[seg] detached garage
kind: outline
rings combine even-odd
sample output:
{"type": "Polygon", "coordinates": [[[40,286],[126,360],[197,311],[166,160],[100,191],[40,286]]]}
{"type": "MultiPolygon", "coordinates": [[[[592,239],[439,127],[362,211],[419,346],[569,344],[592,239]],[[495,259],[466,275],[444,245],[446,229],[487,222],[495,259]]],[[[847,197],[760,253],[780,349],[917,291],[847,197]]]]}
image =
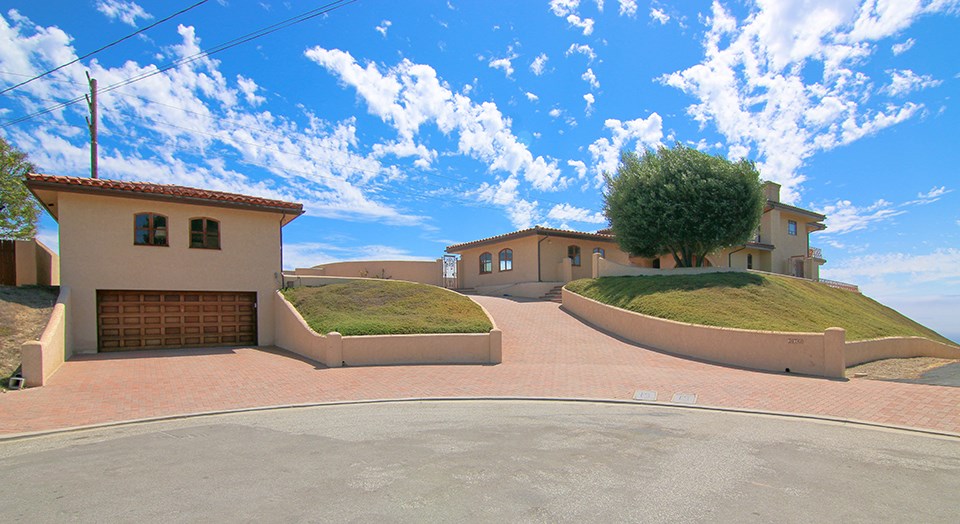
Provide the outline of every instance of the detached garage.
{"type": "Polygon", "coordinates": [[[26,178],[26,186],[59,223],[61,297],[68,297],[65,310],[65,353],[85,352],[229,346],[270,345],[274,343],[273,295],[281,283],[281,228],[303,213],[302,204],[172,185],[32,174],[26,178]]]}

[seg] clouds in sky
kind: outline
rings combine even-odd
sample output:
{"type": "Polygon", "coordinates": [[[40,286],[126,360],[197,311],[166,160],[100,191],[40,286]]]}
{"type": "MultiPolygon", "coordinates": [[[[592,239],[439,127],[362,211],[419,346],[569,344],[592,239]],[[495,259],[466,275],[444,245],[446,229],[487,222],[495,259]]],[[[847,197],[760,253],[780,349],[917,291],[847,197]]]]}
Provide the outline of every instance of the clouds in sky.
{"type": "MultiPolygon", "coordinates": [[[[849,143],[915,116],[923,106],[910,101],[871,105],[868,98],[877,89],[860,67],[875,53],[875,41],[895,35],[925,13],[957,7],[955,1],[867,2],[835,2],[831,0],[759,1],[745,21],[738,21],[718,0],[713,3],[706,25],[703,62],[661,77],[659,81],[688,93],[698,101],[688,106],[687,113],[702,125],[711,124],[727,139],[729,157],[756,156],[763,176],[782,184],[784,201],[795,201],[805,177],[802,171],[805,162],[813,153],[849,143]],[[824,72],[820,78],[806,79],[802,73],[804,64],[821,63],[824,72]]],[[[934,79],[906,71],[895,71],[890,85],[884,89],[892,96],[901,96],[918,89],[938,85],[934,79]]]]}
{"type": "Polygon", "coordinates": [[[137,26],[137,19],[149,20],[154,17],[143,9],[141,6],[134,2],[122,0],[98,0],[96,3],[97,10],[112,20],[118,20],[128,25],[135,27],[137,26]]]}
{"type": "Polygon", "coordinates": [[[537,77],[543,74],[545,70],[546,63],[548,60],[548,56],[544,53],[540,53],[533,61],[530,65],[530,69],[537,77]]]}

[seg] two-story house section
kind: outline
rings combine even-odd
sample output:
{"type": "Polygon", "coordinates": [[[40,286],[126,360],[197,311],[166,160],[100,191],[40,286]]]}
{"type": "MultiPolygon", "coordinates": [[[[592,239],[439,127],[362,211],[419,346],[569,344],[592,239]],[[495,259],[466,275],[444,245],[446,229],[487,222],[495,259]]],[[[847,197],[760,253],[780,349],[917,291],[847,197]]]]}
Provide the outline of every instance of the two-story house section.
{"type": "Polygon", "coordinates": [[[303,213],[302,204],[180,186],[86,178],[30,174],[24,183],[59,224],[60,268],[61,285],[69,289],[69,303],[66,308],[66,347],[68,352],[112,351],[163,348],[194,348],[216,346],[272,345],[274,336],[273,294],[281,282],[281,228],[303,213]]]}

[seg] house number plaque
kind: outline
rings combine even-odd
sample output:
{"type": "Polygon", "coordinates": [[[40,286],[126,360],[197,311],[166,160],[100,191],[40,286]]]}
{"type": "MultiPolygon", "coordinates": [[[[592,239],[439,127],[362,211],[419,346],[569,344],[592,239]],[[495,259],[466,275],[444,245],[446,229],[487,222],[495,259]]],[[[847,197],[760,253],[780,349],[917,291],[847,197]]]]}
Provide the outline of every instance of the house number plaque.
{"type": "Polygon", "coordinates": [[[788,344],[804,344],[804,339],[802,338],[788,338],[788,344]]]}

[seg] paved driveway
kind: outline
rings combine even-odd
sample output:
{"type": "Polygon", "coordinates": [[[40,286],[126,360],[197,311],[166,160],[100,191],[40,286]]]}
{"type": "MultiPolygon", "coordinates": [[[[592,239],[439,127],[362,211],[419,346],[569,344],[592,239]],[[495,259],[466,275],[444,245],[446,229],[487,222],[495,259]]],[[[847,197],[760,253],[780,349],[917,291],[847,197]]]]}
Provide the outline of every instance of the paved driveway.
{"type": "Polygon", "coordinates": [[[599,332],[573,317],[551,302],[525,302],[493,297],[476,297],[491,313],[503,332],[503,363],[495,366],[462,365],[360,367],[327,369],[279,350],[244,348],[225,350],[143,352],[81,356],[68,361],[52,378],[46,387],[0,394],[0,433],[16,433],[124,420],[238,408],[333,401],[427,397],[525,397],[631,399],[637,389],[656,391],[659,400],[668,402],[675,393],[695,394],[700,405],[808,414],[960,433],[960,388],[861,380],[843,381],[749,371],[688,360],[645,349],[599,332]]]}

